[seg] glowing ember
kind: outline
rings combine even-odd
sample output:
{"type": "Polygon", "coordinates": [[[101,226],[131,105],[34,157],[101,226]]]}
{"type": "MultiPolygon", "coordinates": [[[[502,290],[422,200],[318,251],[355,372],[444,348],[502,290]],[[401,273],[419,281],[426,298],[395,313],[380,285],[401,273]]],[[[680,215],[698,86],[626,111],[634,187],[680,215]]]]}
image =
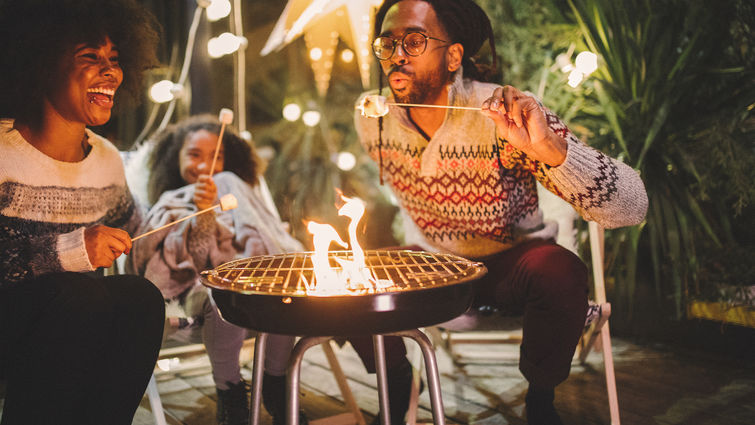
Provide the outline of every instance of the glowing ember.
{"type": "Polygon", "coordinates": [[[357,240],[357,229],[359,222],[365,211],[364,202],[357,198],[350,198],[340,195],[345,204],[338,210],[340,215],[351,218],[348,228],[349,238],[353,260],[348,260],[341,258],[333,258],[340,268],[333,268],[329,262],[328,251],[331,243],[335,242],[344,247],[348,247],[332,226],[313,222],[308,223],[308,231],[313,234],[314,251],[312,258],[314,277],[314,283],[305,282],[308,295],[321,296],[346,295],[356,292],[360,293],[373,292],[377,289],[390,287],[393,282],[377,280],[372,272],[366,265],[364,252],[357,240]]]}

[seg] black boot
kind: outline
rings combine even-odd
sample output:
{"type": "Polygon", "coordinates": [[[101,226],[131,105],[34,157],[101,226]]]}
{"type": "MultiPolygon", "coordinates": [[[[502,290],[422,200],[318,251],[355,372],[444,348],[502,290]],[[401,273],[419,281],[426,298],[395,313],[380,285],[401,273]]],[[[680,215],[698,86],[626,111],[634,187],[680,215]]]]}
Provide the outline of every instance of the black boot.
{"type": "MultiPolygon", "coordinates": [[[[402,362],[395,366],[387,370],[388,396],[390,415],[390,425],[405,425],[405,417],[408,410],[410,401],[413,376],[413,369],[411,363],[404,357],[402,362]]],[[[374,425],[381,424],[379,414],[372,423],[374,425]]],[[[420,382],[420,394],[424,387],[424,383],[420,382]]]]}
{"type": "MultiPolygon", "coordinates": [[[[286,376],[276,376],[265,373],[263,377],[262,394],[262,399],[264,407],[271,416],[273,420],[273,425],[286,425],[286,376]]],[[[299,416],[299,425],[308,425],[308,420],[304,414],[300,409],[299,416]]]]}
{"type": "Polygon", "coordinates": [[[248,396],[249,392],[246,384],[243,380],[235,384],[229,384],[227,390],[216,389],[218,398],[217,403],[217,420],[219,425],[248,425],[249,417],[249,400],[248,396]]]}
{"type": "Polygon", "coordinates": [[[554,389],[542,389],[536,388],[530,385],[525,399],[527,420],[528,425],[564,425],[553,406],[554,394],[554,389]]]}

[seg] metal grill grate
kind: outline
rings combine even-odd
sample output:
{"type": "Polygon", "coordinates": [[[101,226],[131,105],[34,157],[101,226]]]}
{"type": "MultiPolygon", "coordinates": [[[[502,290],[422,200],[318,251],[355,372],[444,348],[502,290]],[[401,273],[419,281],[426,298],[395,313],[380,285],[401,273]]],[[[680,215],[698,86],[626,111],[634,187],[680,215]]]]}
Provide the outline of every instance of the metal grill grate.
{"type": "MultiPolygon", "coordinates": [[[[296,253],[254,257],[232,261],[202,273],[206,283],[210,287],[247,294],[265,294],[287,296],[307,296],[306,283],[316,284],[311,257],[313,252],[296,253]]],[[[365,263],[377,279],[391,284],[385,288],[365,290],[365,293],[412,291],[455,284],[478,278],[484,273],[485,268],[480,264],[457,256],[446,254],[436,254],[418,251],[384,250],[365,251],[365,263]]],[[[352,251],[331,251],[328,256],[331,267],[336,270],[340,269],[335,259],[353,260],[352,251]]]]}

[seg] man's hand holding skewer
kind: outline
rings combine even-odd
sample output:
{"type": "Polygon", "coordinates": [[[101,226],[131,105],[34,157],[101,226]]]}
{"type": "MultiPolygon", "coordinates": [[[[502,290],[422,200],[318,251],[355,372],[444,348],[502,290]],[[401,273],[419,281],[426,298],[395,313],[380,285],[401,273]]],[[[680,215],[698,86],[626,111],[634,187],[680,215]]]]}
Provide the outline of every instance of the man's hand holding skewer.
{"type": "Polygon", "coordinates": [[[529,157],[552,166],[560,165],[566,159],[567,143],[550,129],[544,111],[533,97],[525,94],[512,86],[507,85],[494,90],[492,96],[483,102],[482,111],[486,114],[496,123],[498,136],[525,153],[529,157]]]}

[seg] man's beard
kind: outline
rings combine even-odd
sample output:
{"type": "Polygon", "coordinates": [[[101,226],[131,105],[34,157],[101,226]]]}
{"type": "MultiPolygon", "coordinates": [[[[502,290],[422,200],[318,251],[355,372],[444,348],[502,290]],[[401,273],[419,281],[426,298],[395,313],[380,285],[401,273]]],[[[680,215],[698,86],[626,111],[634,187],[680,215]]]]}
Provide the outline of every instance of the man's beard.
{"type": "Polygon", "coordinates": [[[447,81],[449,81],[449,73],[438,70],[426,74],[424,78],[418,79],[415,74],[410,74],[413,78],[409,93],[401,95],[392,90],[395,100],[399,103],[422,104],[426,104],[433,98],[437,97],[438,93],[445,88],[447,81]]]}

